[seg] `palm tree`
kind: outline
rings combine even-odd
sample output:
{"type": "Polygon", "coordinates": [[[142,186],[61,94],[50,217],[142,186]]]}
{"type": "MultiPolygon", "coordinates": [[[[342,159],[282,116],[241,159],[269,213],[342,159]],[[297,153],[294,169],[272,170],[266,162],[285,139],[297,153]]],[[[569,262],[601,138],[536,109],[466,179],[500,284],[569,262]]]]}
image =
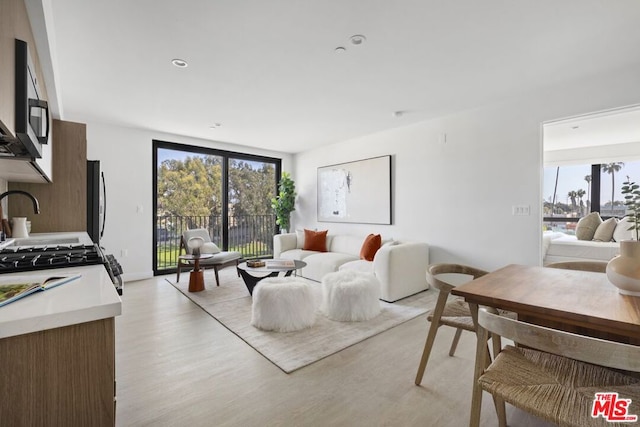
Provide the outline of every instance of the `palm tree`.
{"type": "Polygon", "coordinates": [[[612,163],[602,164],[602,168],[603,172],[608,173],[612,175],[612,188],[611,209],[611,214],[613,215],[614,208],[615,186],[615,173],[621,170],[624,165],[624,162],[616,162],[612,163]]]}
{"type": "Polygon", "coordinates": [[[577,192],[572,190],[568,194],[568,196],[570,199],[571,200],[572,212],[575,212],[576,210],[576,206],[577,192]]]}
{"type": "Polygon", "coordinates": [[[580,189],[576,191],[577,196],[580,202],[580,213],[579,211],[580,216],[583,216],[587,213],[585,212],[584,211],[584,204],[582,199],[586,193],[583,189],[580,189]]]}
{"type": "Polygon", "coordinates": [[[590,199],[589,199],[591,196],[591,186],[592,176],[590,175],[588,175],[584,177],[584,180],[588,183],[587,198],[586,204],[587,210],[588,211],[584,213],[586,214],[588,212],[590,211],[590,199]]]}
{"type": "Polygon", "coordinates": [[[551,210],[551,216],[554,216],[555,212],[555,208],[557,191],[558,182],[559,172],[559,167],[558,165],[556,172],[555,184],[554,189],[553,197],[551,203],[552,203],[551,210]]]}

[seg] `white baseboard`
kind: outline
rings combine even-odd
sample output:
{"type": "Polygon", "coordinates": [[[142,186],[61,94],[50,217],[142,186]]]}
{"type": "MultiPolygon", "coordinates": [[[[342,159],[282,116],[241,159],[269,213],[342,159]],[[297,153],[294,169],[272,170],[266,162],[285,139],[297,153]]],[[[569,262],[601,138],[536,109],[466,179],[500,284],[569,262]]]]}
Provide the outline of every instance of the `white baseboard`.
{"type": "Polygon", "coordinates": [[[149,279],[154,277],[152,271],[147,272],[127,273],[123,273],[122,278],[125,283],[135,281],[149,279]]]}

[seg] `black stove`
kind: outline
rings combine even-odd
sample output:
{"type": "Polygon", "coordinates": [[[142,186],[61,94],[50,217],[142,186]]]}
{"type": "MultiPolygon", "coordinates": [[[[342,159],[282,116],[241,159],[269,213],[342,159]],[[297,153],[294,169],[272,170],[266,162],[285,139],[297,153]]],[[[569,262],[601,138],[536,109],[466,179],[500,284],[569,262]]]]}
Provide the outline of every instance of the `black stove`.
{"type": "Polygon", "coordinates": [[[103,264],[107,270],[118,292],[122,294],[122,282],[121,277],[122,269],[113,256],[105,256],[98,244],[66,244],[27,246],[10,246],[0,250],[0,274],[48,269],[103,264]]]}

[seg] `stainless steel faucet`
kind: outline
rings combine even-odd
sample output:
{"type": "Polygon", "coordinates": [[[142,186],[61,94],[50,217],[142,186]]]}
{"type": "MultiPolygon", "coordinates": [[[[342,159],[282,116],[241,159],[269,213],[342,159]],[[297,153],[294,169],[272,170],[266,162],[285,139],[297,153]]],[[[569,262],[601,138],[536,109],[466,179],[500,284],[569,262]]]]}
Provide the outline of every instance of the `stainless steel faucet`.
{"type": "MultiPolygon", "coordinates": [[[[12,194],[21,194],[31,199],[33,204],[35,214],[40,214],[39,204],[38,200],[31,194],[25,191],[19,190],[10,190],[0,194],[0,201],[1,203],[2,199],[12,194]]],[[[6,236],[2,222],[3,214],[2,209],[2,205],[0,204],[0,241],[6,241],[6,236]]]]}

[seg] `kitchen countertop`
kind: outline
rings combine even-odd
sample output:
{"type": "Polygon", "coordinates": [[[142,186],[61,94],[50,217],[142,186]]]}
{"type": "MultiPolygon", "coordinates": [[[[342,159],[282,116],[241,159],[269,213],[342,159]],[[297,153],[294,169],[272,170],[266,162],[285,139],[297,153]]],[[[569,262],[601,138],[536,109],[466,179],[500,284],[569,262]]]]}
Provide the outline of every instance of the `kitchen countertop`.
{"type": "Polygon", "coordinates": [[[87,244],[92,244],[93,242],[86,232],[58,232],[54,233],[33,233],[28,236],[30,237],[10,238],[0,243],[0,249],[9,246],[13,246],[16,241],[20,243],[20,245],[25,246],[30,245],[29,241],[49,241],[53,242],[57,240],[78,239],[78,243],[87,244]]]}
{"type": "MultiPolygon", "coordinates": [[[[104,266],[100,265],[85,266],[2,274],[0,278],[3,282],[12,277],[28,278],[29,277],[55,276],[80,273],[82,277],[48,290],[34,293],[4,306],[0,307],[0,338],[4,338],[117,316],[121,314],[121,300],[104,266]]],[[[76,233],[39,233],[31,235],[30,238],[45,239],[78,237],[81,243],[85,243],[86,239],[90,240],[85,232],[76,233]]]]}

